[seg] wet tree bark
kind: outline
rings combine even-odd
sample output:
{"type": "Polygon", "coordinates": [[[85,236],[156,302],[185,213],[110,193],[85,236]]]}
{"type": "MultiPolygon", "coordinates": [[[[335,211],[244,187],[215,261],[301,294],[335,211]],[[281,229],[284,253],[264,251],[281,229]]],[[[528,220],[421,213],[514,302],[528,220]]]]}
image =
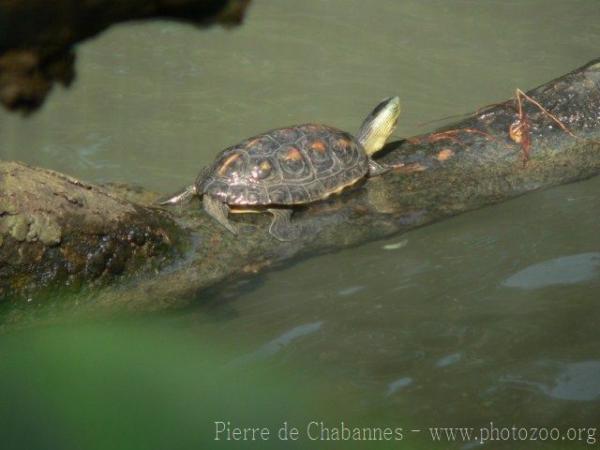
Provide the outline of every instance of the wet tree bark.
{"type": "Polygon", "coordinates": [[[4,303],[13,314],[4,314],[5,321],[35,305],[54,301],[46,292],[51,288],[64,295],[74,285],[77,293],[67,296],[62,305],[85,304],[111,312],[122,309],[144,311],[184,306],[200,298],[204,290],[312,255],[332,251],[402,232],[466,211],[501,202],[531,191],[587,178],[600,173],[600,59],[573,72],[508,101],[481,110],[462,121],[431,133],[388,144],[380,161],[395,168],[381,177],[372,178],[340,195],[295,211],[292,221],[302,230],[300,239],[284,243],[275,240],[267,233],[269,218],[265,215],[234,215],[241,235],[231,235],[202,211],[198,202],[168,211],[151,206],[156,196],[141,190],[133,191],[121,186],[93,187],[51,171],[6,162],[0,164],[0,287],[4,303]]]}
{"type": "Polygon", "coordinates": [[[125,21],[154,18],[168,18],[185,21],[202,26],[219,23],[227,26],[241,23],[246,8],[250,0],[155,0],[150,2],[145,0],[97,0],[91,1],[69,0],[0,0],[0,100],[8,109],[29,112],[37,108],[43,101],[55,82],[68,86],[75,77],[74,63],[75,55],[73,48],[76,43],[95,35],[113,24],[125,21]]]}
{"type": "Polygon", "coordinates": [[[31,302],[33,294],[49,296],[56,288],[80,289],[84,285],[88,287],[99,286],[124,274],[155,271],[177,256],[186,244],[187,235],[167,213],[146,207],[117,196],[118,186],[109,189],[88,184],[54,171],[31,167],[15,162],[1,162],[0,168],[0,300],[16,296],[31,302]]]}

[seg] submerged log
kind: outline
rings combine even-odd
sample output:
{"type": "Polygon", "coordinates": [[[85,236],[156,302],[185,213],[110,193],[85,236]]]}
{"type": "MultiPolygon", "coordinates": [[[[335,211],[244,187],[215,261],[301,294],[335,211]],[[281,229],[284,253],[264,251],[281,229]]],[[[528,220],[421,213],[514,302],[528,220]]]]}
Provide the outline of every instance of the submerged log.
{"type": "Polygon", "coordinates": [[[7,109],[29,112],[39,107],[55,82],[68,86],[75,77],[73,45],[95,35],[113,24],[125,21],[154,18],[169,18],[189,22],[203,27],[212,24],[235,25],[241,23],[249,0],[157,0],[150,2],[143,0],[106,0],[84,1],[62,0],[0,0],[0,100],[7,109]]]}
{"type": "Polygon", "coordinates": [[[378,161],[396,168],[383,176],[370,179],[340,195],[296,210],[292,220],[301,230],[298,240],[280,243],[267,233],[269,218],[265,214],[232,216],[240,229],[239,237],[231,234],[204,213],[196,201],[185,207],[165,210],[150,206],[156,197],[142,191],[136,193],[117,186],[93,187],[56,173],[12,163],[0,163],[2,198],[0,205],[0,280],[5,304],[39,304],[50,301],[38,288],[52,286],[62,288],[68,283],[85,284],[99,279],[113,282],[103,289],[85,289],[68,298],[101,308],[145,311],[186,305],[199,298],[204,289],[292,262],[296,259],[348,247],[401,232],[466,211],[501,202],[530,191],[588,178],[600,173],[600,59],[573,72],[505,102],[481,110],[462,121],[436,131],[387,145],[378,161]],[[105,248],[105,236],[109,236],[110,248],[105,248]],[[116,275],[127,281],[114,283],[116,275]],[[41,274],[30,278],[29,271],[41,274]]]}

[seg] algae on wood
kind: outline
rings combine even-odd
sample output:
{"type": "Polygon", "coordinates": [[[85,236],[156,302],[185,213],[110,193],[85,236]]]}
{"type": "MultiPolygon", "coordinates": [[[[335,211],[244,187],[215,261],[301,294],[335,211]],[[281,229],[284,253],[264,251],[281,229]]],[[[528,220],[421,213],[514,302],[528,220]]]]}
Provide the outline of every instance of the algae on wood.
{"type": "Polygon", "coordinates": [[[84,284],[88,286],[104,284],[117,276],[158,269],[176,256],[185,243],[185,233],[166,213],[123,200],[107,190],[50,170],[35,168],[16,162],[1,162],[0,170],[0,299],[28,299],[58,287],[76,288],[84,284]]]}

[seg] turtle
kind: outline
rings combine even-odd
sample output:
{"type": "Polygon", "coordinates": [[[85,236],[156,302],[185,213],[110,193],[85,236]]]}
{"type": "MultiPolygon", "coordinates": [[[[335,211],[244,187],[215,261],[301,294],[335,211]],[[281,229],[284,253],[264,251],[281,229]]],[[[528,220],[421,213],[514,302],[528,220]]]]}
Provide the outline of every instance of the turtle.
{"type": "Polygon", "coordinates": [[[171,205],[180,203],[194,196],[202,197],[203,207],[208,214],[233,234],[238,234],[237,228],[228,220],[228,214],[238,212],[270,212],[273,218],[268,231],[272,236],[281,241],[294,240],[295,232],[290,220],[295,206],[319,201],[339,192],[365,178],[380,175],[390,170],[372,159],[372,155],[381,149],[394,130],[401,110],[399,97],[394,96],[381,101],[367,117],[355,137],[349,133],[330,126],[310,123],[271,130],[243,141],[220,152],[212,164],[202,169],[194,183],[163,201],[160,205],[171,205]]]}

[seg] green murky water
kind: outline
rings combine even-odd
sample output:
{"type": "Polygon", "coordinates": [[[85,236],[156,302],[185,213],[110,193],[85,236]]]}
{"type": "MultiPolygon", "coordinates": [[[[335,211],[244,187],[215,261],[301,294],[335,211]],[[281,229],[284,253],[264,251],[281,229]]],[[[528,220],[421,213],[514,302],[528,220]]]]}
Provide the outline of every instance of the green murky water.
{"type": "MultiPolygon", "coordinates": [[[[140,376],[152,387],[181,383],[188,388],[172,392],[173,414],[188,417],[199,411],[177,407],[177,398],[187,405],[186,391],[199,395],[190,379],[169,375],[199,369],[189,359],[203,358],[202,348],[182,351],[182,359],[166,357],[179,349],[179,339],[214,343],[233,352],[227,363],[240,378],[257,365],[271,368],[285,380],[293,373],[288,392],[300,385],[324,384],[345,406],[328,408],[332,420],[359,420],[373,424],[383,421],[424,430],[407,434],[400,449],[427,443],[426,430],[430,426],[533,425],[559,428],[600,426],[600,289],[599,178],[542,192],[468,214],[385,241],[309,260],[216,293],[211,305],[142,322],[143,333],[121,331],[109,344],[117,348],[133,343],[156,350],[152,364],[140,376]],[[145,337],[156,333],[165,339],[161,347],[145,337]]],[[[409,136],[430,129],[419,124],[508,98],[516,88],[532,88],[599,56],[600,8],[596,0],[564,1],[339,1],[270,2],[257,0],[241,29],[200,31],[174,22],[122,25],[79,47],[79,79],[70,91],[56,90],[41,112],[26,120],[0,112],[0,156],[56,169],[93,181],[128,181],[166,192],[186,184],[219,150],[262,130],[307,121],[324,122],[354,132],[377,100],[396,93],[402,98],[404,110],[397,136],[409,136]]],[[[139,370],[140,360],[133,351],[118,365],[111,350],[90,346],[114,387],[107,395],[128,395],[137,380],[115,376],[111,364],[139,370]]],[[[276,411],[264,413],[275,421],[285,420],[287,396],[271,394],[276,411]]],[[[13,371],[44,370],[44,362],[16,364],[13,371]]],[[[329,400],[309,388],[318,411],[329,400]]],[[[2,345],[9,354],[19,348],[14,339],[2,345]]],[[[79,397],[67,394],[65,402],[76,408],[79,397]]],[[[65,371],[76,377],[77,365],[67,364],[65,371]]],[[[472,442],[452,445],[457,448],[473,448],[472,442]]],[[[31,343],[32,353],[46,350],[31,343]]],[[[546,444],[562,449],[567,443],[546,444]]],[[[93,378],[91,388],[103,382],[93,378]]],[[[159,397],[148,409],[161,404],[159,397]]]]}

